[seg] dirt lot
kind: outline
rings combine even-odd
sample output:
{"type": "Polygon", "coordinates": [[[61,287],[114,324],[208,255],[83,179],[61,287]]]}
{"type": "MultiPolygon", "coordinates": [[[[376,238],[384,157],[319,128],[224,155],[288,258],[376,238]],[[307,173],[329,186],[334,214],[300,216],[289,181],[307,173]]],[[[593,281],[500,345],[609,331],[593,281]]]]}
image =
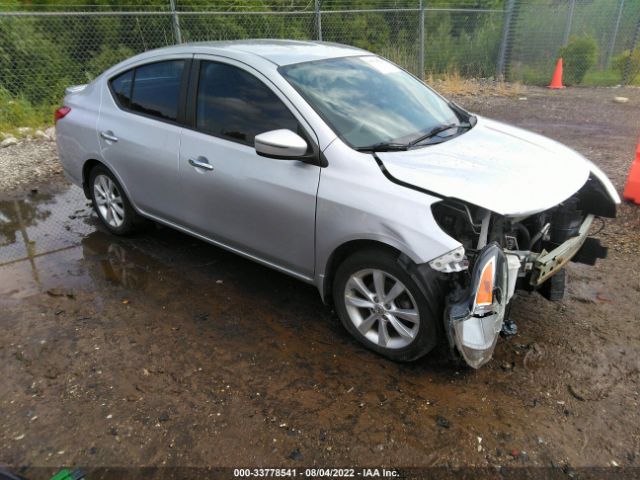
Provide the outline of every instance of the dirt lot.
{"type": "MultiPolygon", "coordinates": [[[[640,296],[640,207],[624,204],[616,221],[609,222],[599,235],[610,247],[610,257],[593,268],[573,265],[569,269],[569,293],[562,303],[550,303],[536,294],[518,296],[511,316],[518,322],[519,334],[499,342],[494,360],[478,372],[453,368],[439,351],[414,364],[395,364],[366,351],[348,336],[313,288],[174,231],[159,227],[135,238],[121,239],[108,235],[99,226],[81,192],[56,175],[35,194],[27,178],[20,188],[5,192],[0,211],[0,464],[26,467],[26,475],[46,477],[34,467],[83,466],[383,466],[394,467],[455,466],[544,466],[569,475],[581,467],[640,466],[640,343],[638,303],[640,296]]],[[[636,89],[570,89],[558,92],[530,88],[525,99],[484,96],[458,98],[459,102],[473,111],[545,134],[574,147],[602,167],[621,191],[633,155],[640,124],[640,91],[636,89]],[[613,96],[629,97],[627,104],[613,103],[613,96]]],[[[0,152],[2,156],[20,154],[18,145],[0,152]]]]}

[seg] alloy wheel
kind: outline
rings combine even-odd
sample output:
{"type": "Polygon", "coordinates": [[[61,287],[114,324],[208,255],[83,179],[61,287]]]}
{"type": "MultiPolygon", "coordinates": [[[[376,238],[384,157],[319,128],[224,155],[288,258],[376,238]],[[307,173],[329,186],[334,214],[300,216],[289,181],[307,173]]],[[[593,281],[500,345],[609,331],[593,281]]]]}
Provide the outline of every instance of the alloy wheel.
{"type": "Polygon", "coordinates": [[[110,226],[114,228],[119,228],[124,223],[125,217],[124,205],[122,196],[114,181],[105,175],[101,174],[95,177],[93,186],[95,199],[97,208],[103,220],[110,226]]]}
{"type": "Polygon", "coordinates": [[[353,273],[346,283],[344,294],[344,301],[349,318],[360,334],[379,347],[394,349],[404,348],[413,342],[417,335],[420,325],[420,317],[416,301],[405,285],[396,278],[388,273],[378,269],[366,269],[353,273]]]}

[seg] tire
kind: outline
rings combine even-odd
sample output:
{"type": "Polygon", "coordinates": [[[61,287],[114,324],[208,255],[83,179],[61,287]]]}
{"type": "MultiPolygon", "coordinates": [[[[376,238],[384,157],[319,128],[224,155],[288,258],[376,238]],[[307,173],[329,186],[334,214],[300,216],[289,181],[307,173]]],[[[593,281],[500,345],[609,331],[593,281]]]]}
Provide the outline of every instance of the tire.
{"type": "Polygon", "coordinates": [[[143,220],[137,213],[132,206],[123,189],[113,174],[105,166],[99,165],[91,170],[89,177],[89,189],[94,209],[101,222],[111,233],[122,236],[131,234],[137,231],[143,220]]]}
{"type": "Polygon", "coordinates": [[[444,296],[442,287],[434,272],[418,272],[417,266],[397,253],[383,249],[370,249],[358,252],[347,258],[338,268],[334,278],[332,292],[335,309],[343,325],[358,341],[371,350],[395,361],[413,361],[427,354],[438,344],[442,331],[444,296]],[[381,277],[375,272],[382,272],[383,288],[387,301],[379,301],[374,277],[381,277]],[[399,291],[402,286],[405,290],[391,301],[387,300],[399,291]],[[367,292],[377,298],[372,301],[367,292]],[[366,291],[362,290],[360,283],[366,287],[366,291]],[[402,315],[396,314],[397,310],[402,310],[402,315]]]}

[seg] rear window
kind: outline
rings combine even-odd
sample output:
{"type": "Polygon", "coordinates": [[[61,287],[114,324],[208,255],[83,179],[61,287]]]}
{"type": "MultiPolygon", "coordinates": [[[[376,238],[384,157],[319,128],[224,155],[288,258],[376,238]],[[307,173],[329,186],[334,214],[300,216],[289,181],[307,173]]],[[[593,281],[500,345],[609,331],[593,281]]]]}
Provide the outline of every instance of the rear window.
{"type": "Polygon", "coordinates": [[[126,72],[111,80],[111,89],[120,106],[150,116],[165,120],[176,121],[178,110],[180,90],[185,64],[185,60],[170,60],[141,66],[126,72]]]}

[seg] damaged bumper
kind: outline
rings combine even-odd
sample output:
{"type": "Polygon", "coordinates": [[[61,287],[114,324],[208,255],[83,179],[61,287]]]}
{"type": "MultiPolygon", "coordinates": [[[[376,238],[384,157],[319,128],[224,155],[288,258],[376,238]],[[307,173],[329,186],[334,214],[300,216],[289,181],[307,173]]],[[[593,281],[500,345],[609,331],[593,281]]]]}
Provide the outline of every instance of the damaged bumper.
{"type": "Polygon", "coordinates": [[[531,285],[535,286],[539,286],[564,267],[580,250],[588,237],[588,233],[594,219],[594,215],[587,215],[580,227],[577,236],[570,238],[550,252],[543,251],[533,259],[533,272],[531,278],[531,285]]]}
{"type": "Polygon", "coordinates": [[[597,240],[587,237],[595,215],[587,215],[577,230],[577,234],[562,243],[549,252],[545,250],[538,254],[505,250],[495,242],[483,248],[478,256],[471,273],[471,279],[466,289],[459,288],[450,296],[445,314],[445,323],[450,346],[458,352],[470,367],[479,368],[490,360],[503,325],[508,304],[514,292],[517,279],[530,273],[528,281],[535,289],[556,274],[571,260],[592,264],[598,258],[606,257],[606,248],[600,246],[597,240]]]}

